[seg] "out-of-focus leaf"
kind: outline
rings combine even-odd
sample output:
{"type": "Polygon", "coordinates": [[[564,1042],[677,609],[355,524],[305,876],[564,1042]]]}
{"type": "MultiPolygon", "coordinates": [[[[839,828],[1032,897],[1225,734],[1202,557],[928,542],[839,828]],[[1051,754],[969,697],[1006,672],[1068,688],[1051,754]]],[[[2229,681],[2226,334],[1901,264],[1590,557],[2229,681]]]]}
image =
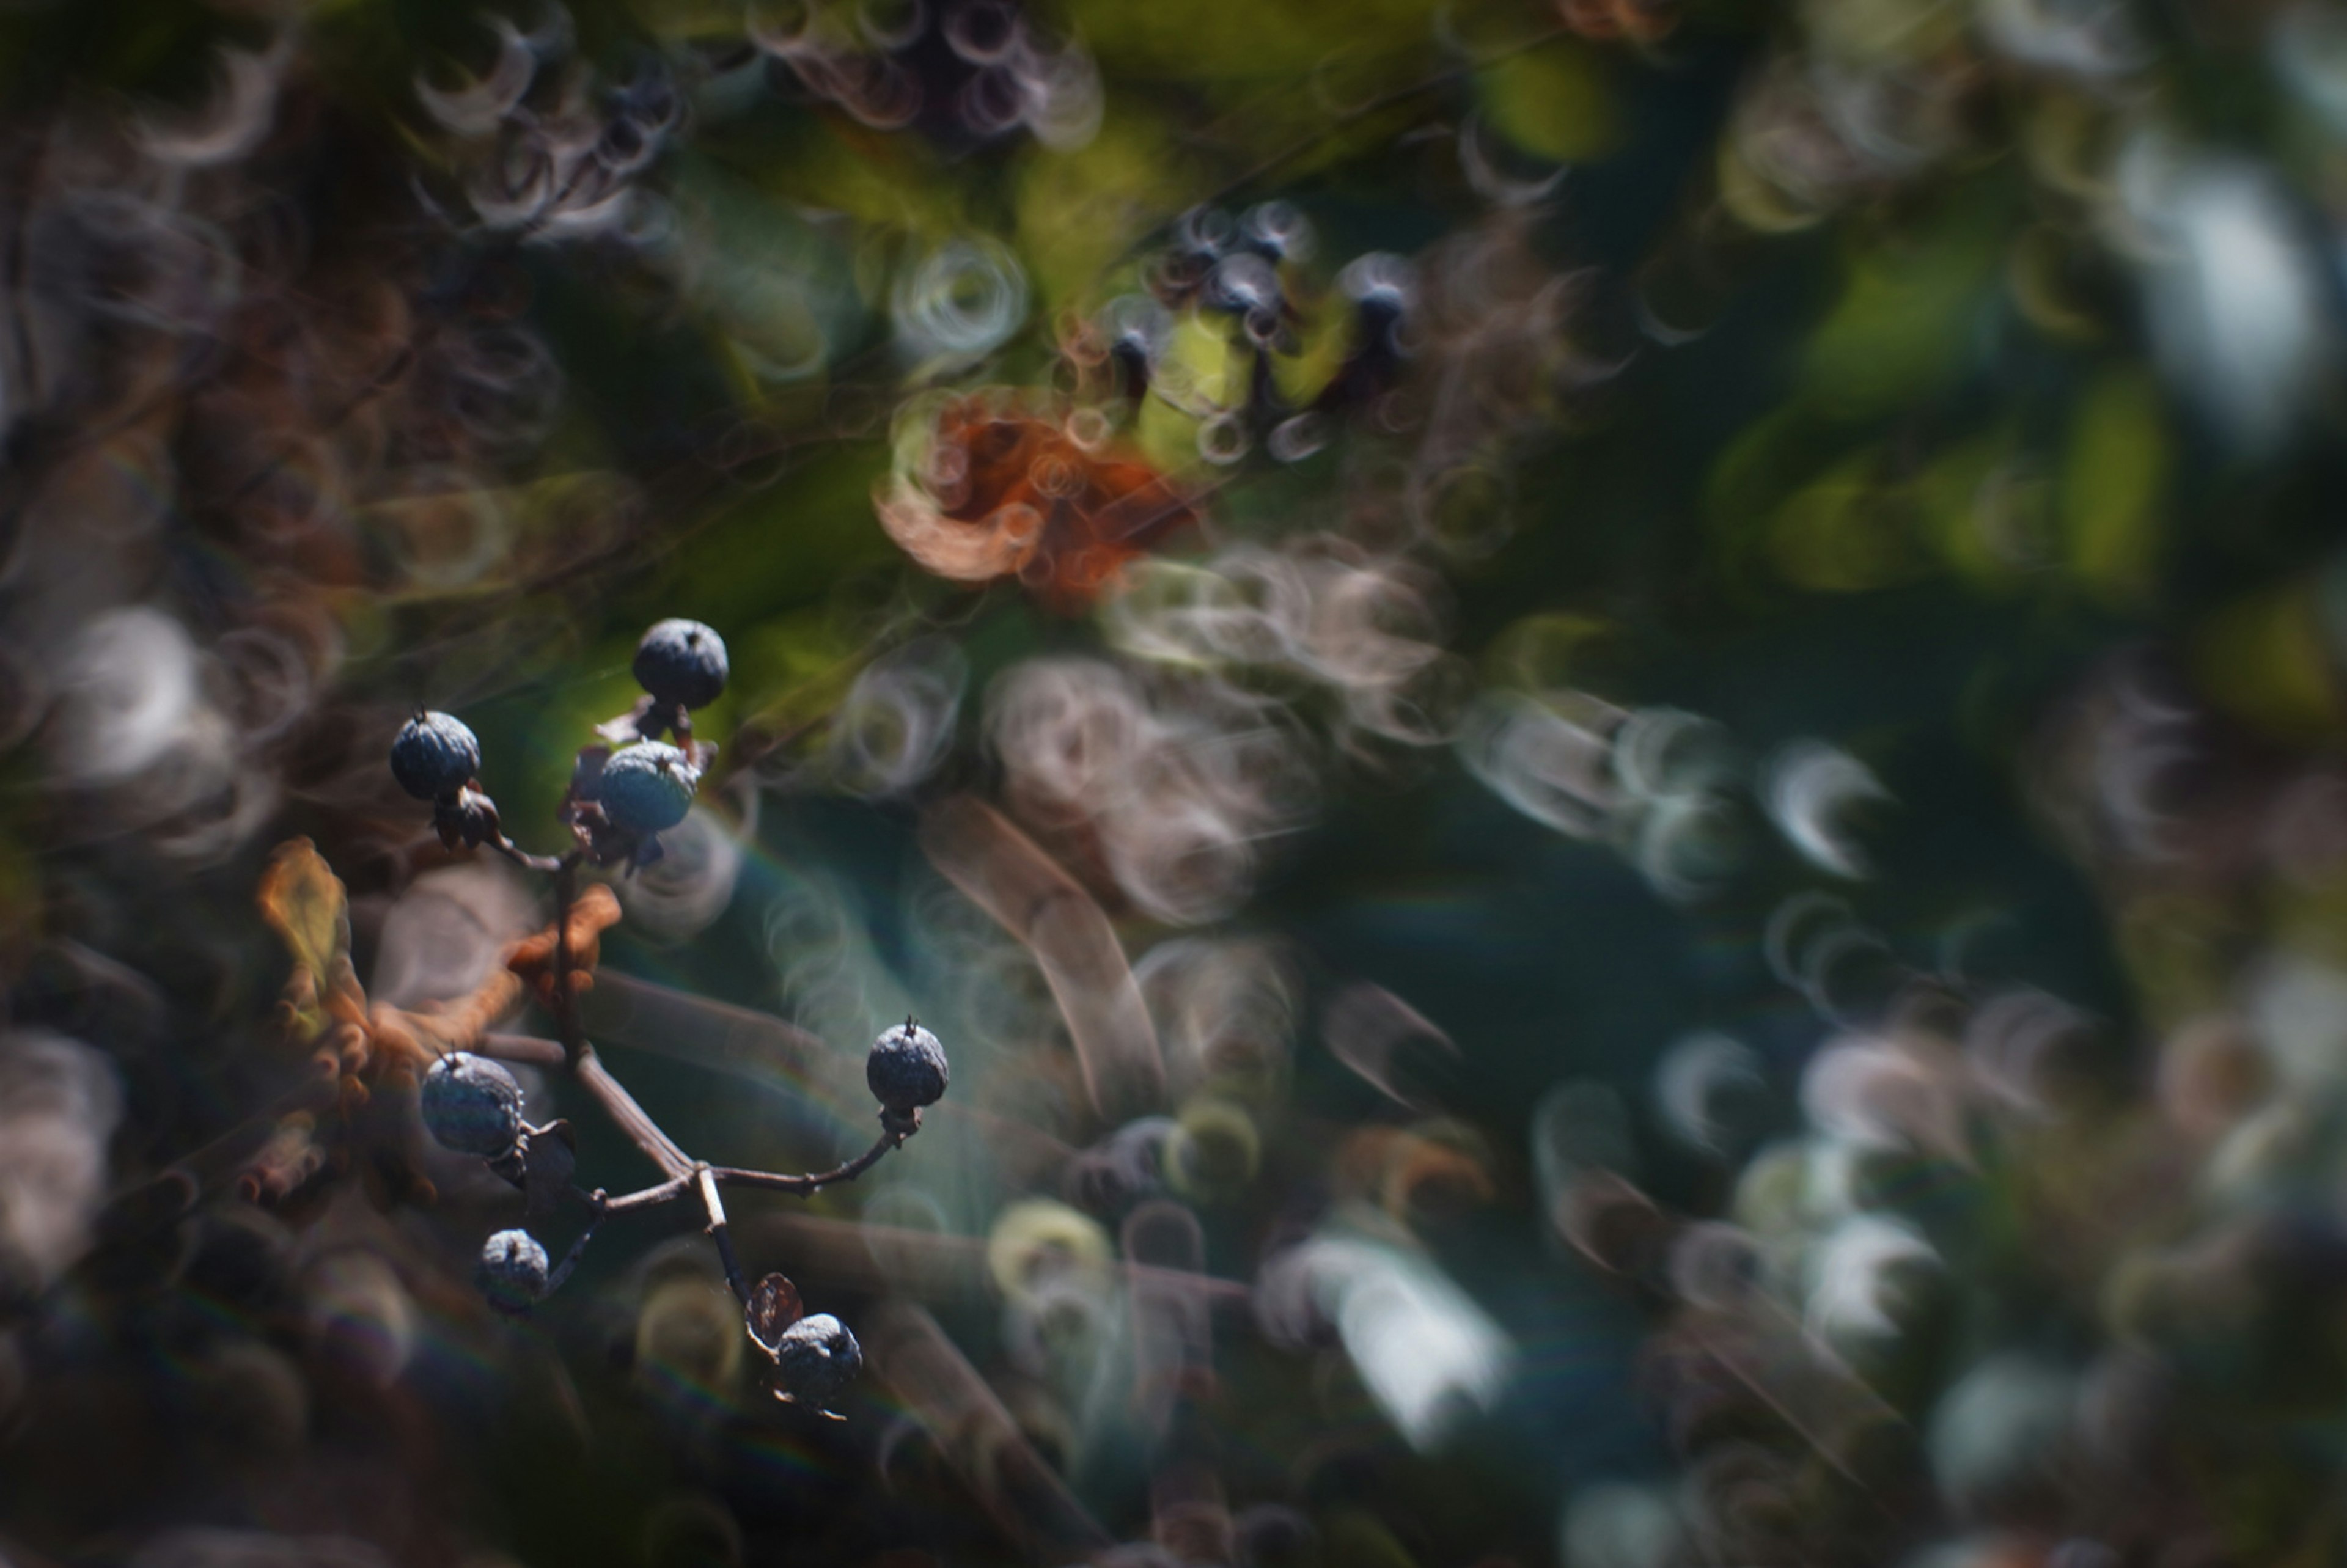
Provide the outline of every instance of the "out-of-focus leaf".
{"type": "Polygon", "coordinates": [[[1516,146],[1537,156],[1563,162],[1587,160],[1611,149],[1615,139],[1616,126],[1610,91],[1595,51],[1577,40],[1565,38],[1501,60],[1481,72],[1478,78],[1479,100],[1491,126],[1516,146]]]}
{"type": "Polygon", "coordinates": [[[1922,235],[1874,246],[1851,258],[1846,286],[1837,304],[1811,337],[1804,377],[1806,389],[1828,407],[1852,415],[1886,410],[1945,383],[1957,370],[1980,307],[1992,299],[1999,251],[1982,236],[1990,231],[1972,204],[1959,207],[1922,235]]]}
{"type": "Polygon", "coordinates": [[[1802,10],[1817,38],[1838,57],[1845,60],[1885,63],[1923,60],[1960,41],[1970,12],[1945,0],[1814,0],[1802,10]]]}
{"type": "Polygon", "coordinates": [[[1529,616],[1509,626],[1486,651],[1482,662],[1486,676],[1491,682],[1532,693],[1567,690],[1573,683],[1581,653],[1614,630],[1605,620],[1584,614],[1560,612],[1529,616]]]}
{"type": "Polygon", "coordinates": [[[2179,892],[2157,892],[2135,899],[2118,921],[2114,935],[2117,952],[2152,1019],[2175,1021],[2214,1010],[2227,995],[2229,978],[2225,956],[2237,950],[2249,935],[2240,912],[2222,901],[2179,892]]]}
{"type": "Polygon", "coordinates": [[[1428,31],[1426,8],[1411,0],[1361,0],[1347,8],[1341,34],[1332,32],[1327,13],[1307,0],[1273,0],[1236,6],[1221,0],[1161,0],[1152,5],[1131,5],[1122,0],[1082,0],[1070,8],[1070,22],[1105,67],[1123,67],[1140,75],[1162,74],[1194,82],[1278,83],[1292,100],[1294,81],[1310,77],[1337,55],[1399,52],[1416,46],[1422,60],[1428,31]]]}
{"type": "Polygon", "coordinates": [[[1769,549],[1781,577],[1799,587],[1823,591],[1854,591],[1881,587],[1914,577],[1922,563],[1909,530],[1905,499],[1881,485],[1877,475],[1882,457],[1870,446],[1848,456],[1798,490],[1778,507],[1770,525],[1769,549]]]}
{"type": "Polygon", "coordinates": [[[2212,702],[2238,719],[2276,739],[2297,743],[2318,742],[2337,733],[2342,714],[2332,656],[2314,595],[2307,583],[2255,592],[2219,607],[2196,633],[2192,645],[2194,676],[2212,702]]]}
{"type": "Polygon", "coordinates": [[[1198,424],[1216,413],[1235,406],[1245,399],[1251,356],[1214,325],[1194,316],[1183,319],[1170,337],[1157,372],[1157,393],[1143,404],[1136,434],[1142,455],[1153,466],[1172,474],[1196,473],[1204,467],[1198,448],[1198,424]]]}
{"type": "MultiPolygon", "coordinates": [[[[680,210],[708,246],[690,281],[697,302],[712,315],[723,337],[757,385],[785,384],[818,377],[865,322],[868,309],[856,285],[844,226],[825,226],[809,217],[784,193],[764,190],[709,159],[686,159],[680,171],[676,198],[680,210]]],[[[918,210],[909,181],[873,194],[877,210],[863,214],[879,222],[902,225],[918,210]]],[[[833,156],[815,166],[835,169],[866,170],[864,161],[833,156]]],[[[831,192],[825,205],[853,210],[850,192],[831,192]]],[[[796,172],[805,166],[792,159],[785,166],[796,172]]]]}
{"type": "Polygon", "coordinates": [[[2010,433],[1999,432],[1959,442],[1935,456],[1910,486],[1919,525],[1936,543],[1941,556],[1964,578],[1984,588],[2009,588],[2026,571],[2052,565],[2050,484],[2022,465],[2010,433]]]}
{"type": "Polygon", "coordinates": [[[1059,153],[1038,146],[1026,154],[1018,173],[1017,209],[1021,247],[1041,302],[1048,310],[1081,303],[1082,295],[1099,288],[1103,273],[1145,233],[1204,193],[1204,179],[1178,164],[1163,127],[1133,113],[1114,113],[1105,121],[1100,133],[1081,149],[1059,153]]]}
{"type": "Polygon", "coordinates": [[[1332,381],[1350,353],[1359,346],[1358,321],[1353,312],[1339,308],[1342,301],[1329,300],[1307,317],[1299,332],[1296,353],[1276,357],[1273,368],[1276,387],[1291,406],[1307,406],[1332,381]]]}
{"type": "Polygon", "coordinates": [[[2271,914],[2277,940],[2291,950],[2316,958],[2331,967],[2347,972],[2347,876],[2333,871],[2325,876],[2277,879],[2271,894],[2271,914]]]}
{"type": "Polygon", "coordinates": [[[629,8],[647,31],[664,41],[677,44],[700,42],[719,43],[738,42],[743,36],[743,6],[720,0],[630,0],[629,8]]]}
{"type": "Polygon", "coordinates": [[[2073,298],[2077,286],[2068,273],[2075,265],[2076,240],[2051,225],[2038,224],[2016,236],[2010,247],[2006,267],[2007,286],[2017,309],[2034,326],[2058,341],[2082,343],[2096,341],[2106,335],[2104,323],[2090,306],[2073,298]]]}
{"type": "Polygon", "coordinates": [[[1328,1560],[1356,1564],[1360,1568],[1417,1568],[1416,1559],[1387,1526],[1367,1512],[1348,1508],[1332,1514],[1324,1524],[1328,1560]]]}
{"type": "Polygon", "coordinates": [[[2069,566],[2095,597],[2111,605],[2136,600],[2149,589],[2162,545],[2160,505],[2168,479],[2169,446],[2156,384],[2147,372],[2137,369],[2110,371],[2097,379],[2081,399],[2075,414],[2061,480],[2061,509],[2069,566]]]}

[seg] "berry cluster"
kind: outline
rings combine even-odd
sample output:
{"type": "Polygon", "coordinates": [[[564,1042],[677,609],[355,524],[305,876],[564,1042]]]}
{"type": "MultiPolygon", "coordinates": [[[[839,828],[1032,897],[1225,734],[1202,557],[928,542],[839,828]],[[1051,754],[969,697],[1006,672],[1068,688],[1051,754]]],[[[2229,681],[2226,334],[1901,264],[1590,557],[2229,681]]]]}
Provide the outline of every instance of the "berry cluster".
{"type": "Polygon", "coordinates": [[[1166,244],[1144,264],[1145,292],[1112,300],[1083,342],[1083,358],[1103,358],[1116,391],[1136,404],[1153,395],[1201,420],[1200,453],[1219,465],[1236,461],[1258,442],[1279,463],[1294,462],[1321,448],[1328,419],[1369,414],[1396,386],[1410,338],[1418,292],[1409,264],[1391,252],[1367,252],[1352,258],[1331,279],[1308,268],[1316,242],[1310,222],[1290,204],[1275,200],[1234,215],[1212,206],[1192,210],[1174,224],[1166,244]],[[1247,365],[1244,394],[1218,403],[1198,397],[1187,375],[1165,375],[1178,321],[1187,317],[1225,337],[1247,365]],[[1314,341],[1331,339],[1342,345],[1331,370],[1314,371],[1307,347],[1314,341]]]}
{"type": "MultiPolygon", "coordinates": [[[[597,733],[618,746],[593,743],[581,748],[562,811],[589,864],[641,866],[660,858],[657,835],[683,822],[716,748],[692,739],[690,713],[722,696],[730,671],[725,646],[715,630],[697,621],[673,619],[656,623],[641,640],[631,668],[646,692],[630,712],[599,726],[597,733]],[[673,733],[675,745],[660,738],[673,733]]],[[[503,835],[496,804],[474,780],[482,758],[477,736],[459,719],[443,712],[420,711],[395,735],[389,758],[395,777],[411,795],[434,802],[435,826],[448,847],[488,845],[527,864],[538,864],[503,835]]]]}
{"type": "Polygon", "coordinates": [[[950,1072],[938,1037],[911,1020],[879,1035],[867,1056],[866,1081],[880,1105],[881,1136],[864,1154],[830,1171],[794,1175],[714,1165],[685,1155],[602,1065],[579,1024],[566,935],[581,869],[621,865],[629,871],[659,857],[658,835],[683,822],[716,749],[692,737],[691,713],[722,696],[729,674],[725,644],[713,630],[694,620],[663,620],[641,639],[632,667],[646,693],[629,712],[597,728],[607,743],[582,746],[560,813],[577,843],[559,859],[528,855],[503,835],[495,804],[474,783],[482,755],[474,732],[450,714],[420,711],[394,738],[390,767],[404,790],[433,804],[435,826],[448,847],[486,845],[556,877],[557,977],[546,1000],[561,1037],[559,1042],[520,1041],[533,1059],[564,1064],[663,1173],[658,1184],[619,1196],[574,1185],[575,1143],[567,1122],[528,1123],[518,1082],[494,1055],[503,1036],[439,1058],[425,1073],[418,1098],[425,1127],[441,1146],[477,1157],[524,1192],[528,1225],[490,1235],[480,1252],[477,1278],[489,1303],[504,1312],[523,1313],[567,1280],[596,1230],[609,1217],[690,1197],[699,1201],[729,1282],[744,1309],[746,1332],[772,1363],[776,1398],[822,1409],[854,1378],[863,1357],[853,1332],[832,1314],[805,1315],[787,1276],[769,1273],[753,1287],[735,1256],[719,1190],[730,1184],[806,1194],[856,1176],[920,1129],[922,1110],[943,1097],[950,1072]],[[567,1201],[585,1206],[589,1221],[559,1265],[534,1233],[567,1201]]]}

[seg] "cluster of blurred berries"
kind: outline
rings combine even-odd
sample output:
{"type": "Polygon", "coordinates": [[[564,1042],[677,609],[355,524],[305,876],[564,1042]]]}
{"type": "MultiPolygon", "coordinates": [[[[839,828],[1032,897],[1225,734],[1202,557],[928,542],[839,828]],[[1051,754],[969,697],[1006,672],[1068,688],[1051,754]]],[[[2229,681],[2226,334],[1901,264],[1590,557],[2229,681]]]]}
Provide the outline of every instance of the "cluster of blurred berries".
{"type": "Polygon", "coordinates": [[[1213,461],[1232,461],[1261,438],[1273,457],[1290,462],[1319,448],[1315,422],[1323,416],[1370,409],[1395,386],[1406,352],[1417,287],[1409,261],[1388,252],[1367,252],[1345,263],[1332,281],[1307,269],[1316,247],[1311,223],[1294,205],[1275,200],[1234,215],[1219,208],[1198,208],[1184,215],[1143,270],[1146,292],[1112,300],[1099,328],[1118,389],[1133,400],[1153,394],[1209,421],[1201,449],[1213,461]],[[1185,392],[1181,374],[1168,375],[1176,321],[1186,317],[1214,323],[1250,356],[1244,402],[1235,408],[1209,409],[1185,392]],[[1300,371],[1308,344],[1331,336],[1341,339],[1331,373],[1318,380],[1300,371]]]}

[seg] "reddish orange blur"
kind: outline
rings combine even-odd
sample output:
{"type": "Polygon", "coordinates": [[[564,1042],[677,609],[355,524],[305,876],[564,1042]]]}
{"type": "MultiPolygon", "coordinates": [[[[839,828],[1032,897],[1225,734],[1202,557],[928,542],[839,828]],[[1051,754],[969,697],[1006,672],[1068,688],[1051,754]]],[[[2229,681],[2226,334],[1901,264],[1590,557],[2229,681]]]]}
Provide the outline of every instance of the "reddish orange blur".
{"type": "Polygon", "coordinates": [[[1103,420],[1098,436],[1078,435],[1097,415],[981,392],[947,403],[936,419],[924,470],[916,482],[902,476],[877,505],[883,524],[917,561],[940,576],[974,582],[1016,575],[1047,607],[1062,613],[1080,612],[1133,560],[1197,516],[1190,501],[1174,482],[1135,456],[1110,446],[1103,420]]]}

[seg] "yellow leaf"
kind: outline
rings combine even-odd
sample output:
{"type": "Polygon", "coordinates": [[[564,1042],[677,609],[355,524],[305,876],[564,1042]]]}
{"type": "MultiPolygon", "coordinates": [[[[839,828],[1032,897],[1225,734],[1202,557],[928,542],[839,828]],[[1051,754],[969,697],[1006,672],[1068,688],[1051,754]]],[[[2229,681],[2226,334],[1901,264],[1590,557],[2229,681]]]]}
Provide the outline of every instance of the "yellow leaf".
{"type": "Polygon", "coordinates": [[[2104,374],[2084,395],[2075,414],[2061,482],[2061,506],[2071,568],[2096,597],[2112,605],[2139,600],[2150,590],[2161,545],[2160,502],[2168,479],[2168,446],[2157,389],[2147,372],[2122,370],[2104,374]]]}
{"type": "Polygon", "coordinates": [[[2200,691],[2219,709],[2272,739],[2293,744],[2324,744],[2337,735],[2342,717],[2340,700],[2320,608],[2311,584],[2301,581],[2260,589],[2219,605],[2195,630],[2189,643],[2192,670],[2200,691]]]}
{"type": "Polygon", "coordinates": [[[1589,159],[1609,150],[1615,138],[1614,115],[1598,56],[1575,39],[1562,40],[1502,60],[1481,72],[1480,97],[1491,127],[1518,147],[1539,157],[1567,162],[1589,159]]]}
{"type": "Polygon", "coordinates": [[[1979,237],[1981,202],[1952,207],[1926,234],[1896,243],[1878,243],[1851,256],[1843,294],[1809,339],[1804,373],[1806,389],[1837,412],[1867,414],[1900,406],[1944,384],[1962,369],[1978,310],[1997,281],[1998,251],[1979,237]]]}
{"type": "Polygon", "coordinates": [[[1868,446],[1844,458],[1791,495],[1778,507],[1770,522],[1768,544],[1778,572],[1788,583],[1815,591],[1841,592],[1874,589],[1913,579],[1923,564],[1910,532],[1906,500],[1877,482],[1881,458],[1879,449],[1868,446]]]}
{"type": "Polygon", "coordinates": [[[1567,691],[1583,673],[1580,668],[1583,653],[1611,636],[1613,624],[1595,616],[1568,612],[1532,615],[1512,624],[1496,638],[1481,661],[1491,682],[1536,694],[1567,691]]]}
{"type": "Polygon", "coordinates": [[[1078,149],[1056,150],[1037,146],[1024,153],[1018,167],[1017,206],[1020,245],[1046,313],[1077,304],[1153,229],[1211,188],[1207,179],[1178,157],[1171,131],[1143,113],[1126,110],[1111,116],[1092,140],[1078,149]]]}
{"type": "Polygon", "coordinates": [[[1329,301],[1307,315],[1300,331],[1296,353],[1277,357],[1273,367],[1275,385],[1290,406],[1307,407],[1329,385],[1349,354],[1360,347],[1358,322],[1353,313],[1340,307],[1340,302],[1329,301]]]}
{"type": "Polygon", "coordinates": [[[2052,559],[2052,485],[2019,462],[2017,439],[2011,430],[1997,430],[1960,441],[1934,456],[1908,487],[1919,525],[1948,565],[1978,587],[1993,589],[2009,588],[2052,559]]]}
{"type": "Polygon", "coordinates": [[[335,964],[347,951],[350,937],[345,888],[307,838],[297,838],[280,845],[263,874],[256,897],[263,916],[285,941],[307,979],[310,995],[322,997],[329,990],[335,964]]]}

